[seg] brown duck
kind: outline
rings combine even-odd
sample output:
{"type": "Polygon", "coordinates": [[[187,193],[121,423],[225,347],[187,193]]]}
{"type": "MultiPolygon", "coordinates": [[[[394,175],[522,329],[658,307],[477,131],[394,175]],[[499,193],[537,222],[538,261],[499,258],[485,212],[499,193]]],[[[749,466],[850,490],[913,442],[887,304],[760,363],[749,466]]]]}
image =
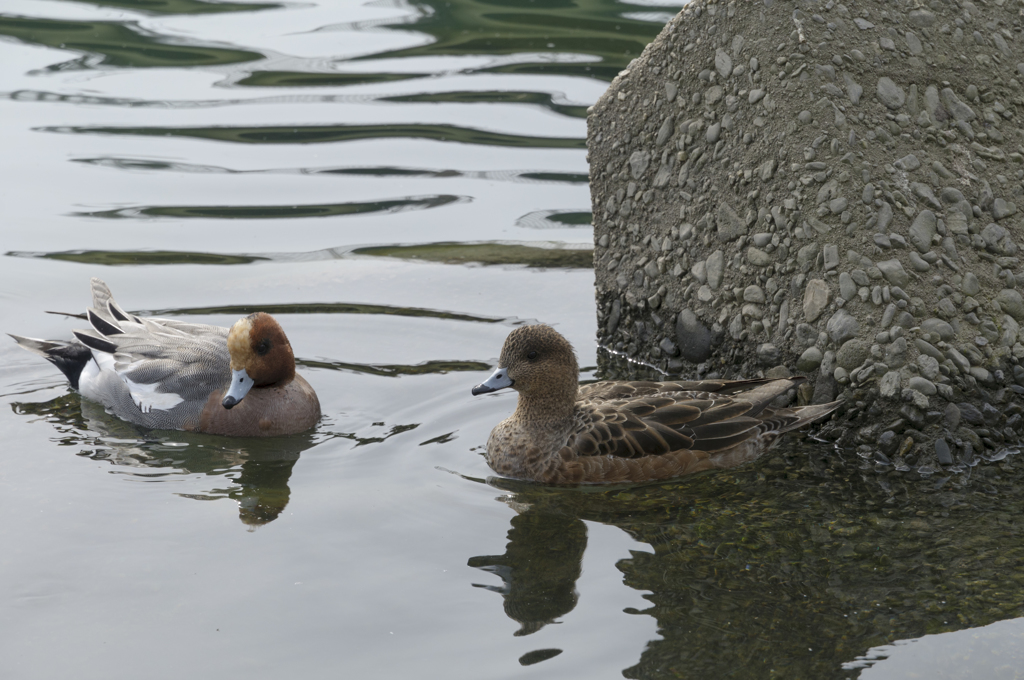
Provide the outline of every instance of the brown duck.
{"type": "Polygon", "coordinates": [[[491,468],[505,476],[554,484],[641,482],[677,477],[708,469],[734,467],[757,458],[783,434],[824,417],[839,407],[840,402],[791,408],[771,407],[771,402],[805,379],[800,377],[780,379],[678,381],[668,382],[603,382],[578,386],[578,362],[570,342],[546,324],[515,329],[504,342],[497,371],[471,391],[476,395],[511,387],[520,393],[514,414],[497,425],[488,438],[486,459],[491,468]]]}

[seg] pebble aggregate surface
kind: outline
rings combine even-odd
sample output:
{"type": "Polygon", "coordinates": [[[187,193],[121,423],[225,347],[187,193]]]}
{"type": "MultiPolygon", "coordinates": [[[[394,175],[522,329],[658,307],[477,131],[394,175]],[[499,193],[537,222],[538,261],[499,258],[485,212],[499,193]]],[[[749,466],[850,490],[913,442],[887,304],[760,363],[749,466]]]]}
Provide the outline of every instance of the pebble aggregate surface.
{"type": "Polygon", "coordinates": [[[824,431],[829,438],[869,456],[879,453],[897,469],[967,466],[1017,450],[1024,436],[1024,310],[1022,261],[1024,188],[1024,76],[1024,4],[1020,0],[901,2],[836,2],[761,0],[746,3],[697,0],[684,8],[629,67],[620,73],[588,115],[599,342],[674,375],[727,378],[803,374],[810,379],[788,398],[798,403],[819,403],[842,397],[845,406],[824,431]]]}

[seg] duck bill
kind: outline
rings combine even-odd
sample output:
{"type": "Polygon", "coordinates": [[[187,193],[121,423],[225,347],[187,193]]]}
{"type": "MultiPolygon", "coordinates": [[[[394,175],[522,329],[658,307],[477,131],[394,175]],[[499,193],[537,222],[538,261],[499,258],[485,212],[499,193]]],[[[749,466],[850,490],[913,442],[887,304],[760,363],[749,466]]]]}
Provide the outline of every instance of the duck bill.
{"type": "Polygon", "coordinates": [[[492,392],[513,386],[514,381],[508,377],[508,372],[506,368],[497,368],[487,380],[475,386],[472,390],[472,395],[478,395],[492,392]]]}
{"type": "Polygon", "coordinates": [[[244,368],[239,370],[232,370],[232,376],[231,383],[227,393],[223,399],[222,404],[225,409],[230,409],[240,402],[254,385],[253,379],[248,376],[244,368]]]}

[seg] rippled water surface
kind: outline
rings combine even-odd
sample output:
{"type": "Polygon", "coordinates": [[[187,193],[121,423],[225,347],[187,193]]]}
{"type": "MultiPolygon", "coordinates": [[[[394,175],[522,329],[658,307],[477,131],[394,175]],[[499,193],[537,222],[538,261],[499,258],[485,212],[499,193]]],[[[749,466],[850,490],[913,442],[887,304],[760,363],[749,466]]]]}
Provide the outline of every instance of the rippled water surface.
{"type": "Polygon", "coordinates": [[[52,366],[8,343],[0,343],[0,431],[5,439],[0,478],[0,678],[670,677],[755,678],[903,677],[928,670],[929,677],[1020,677],[1024,610],[1024,478],[1014,457],[965,469],[952,477],[903,475],[796,437],[755,465],[726,473],[637,488],[553,489],[492,479],[480,453],[490,428],[513,409],[513,393],[473,398],[468,390],[492,369],[505,335],[517,324],[537,320],[556,325],[578,348],[586,379],[617,372],[596,349],[585,140],[585,110],[679,6],[594,0],[478,0],[226,4],[193,0],[7,1],[0,10],[0,234],[0,331],[63,339],[83,322],[45,311],[79,313],[88,305],[89,276],[105,278],[125,309],[225,325],[258,308],[278,315],[326,414],[315,432],[265,441],[138,430],[78,398],[52,366]]]}

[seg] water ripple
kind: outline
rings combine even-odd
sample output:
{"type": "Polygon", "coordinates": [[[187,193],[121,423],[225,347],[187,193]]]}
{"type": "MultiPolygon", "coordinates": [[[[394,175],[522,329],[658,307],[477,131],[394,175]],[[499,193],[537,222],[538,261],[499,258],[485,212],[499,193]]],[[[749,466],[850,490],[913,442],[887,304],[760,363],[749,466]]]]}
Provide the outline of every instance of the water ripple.
{"type": "Polygon", "coordinates": [[[430,318],[491,324],[515,324],[516,319],[463,314],[444,310],[386,305],[337,302],[328,303],[311,303],[236,305],[205,307],[173,308],[154,310],[136,310],[131,313],[147,316],[227,315],[236,316],[244,316],[260,311],[275,315],[300,314],[335,314],[380,315],[420,318],[430,318]]]}
{"type": "Polygon", "coordinates": [[[524,265],[528,267],[547,268],[589,269],[593,267],[593,249],[586,245],[572,246],[565,244],[529,244],[501,242],[442,242],[426,244],[373,246],[351,249],[352,255],[368,255],[451,264],[524,265]]]}
{"type": "Polygon", "coordinates": [[[590,269],[593,265],[593,251],[589,244],[570,244],[546,242],[438,242],[421,244],[394,244],[331,248],[309,252],[245,254],[225,254],[185,251],[155,250],[75,250],[54,252],[10,251],[4,254],[11,257],[36,258],[103,266],[188,265],[237,265],[267,262],[291,263],[343,259],[360,256],[385,257],[447,264],[516,265],[539,268],[590,269]]]}
{"type": "Polygon", "coordinates": [[[122,8],[143,14],[160,15],[188,15],[211,14],[239,12],[251,12],[284,8],[284,4],[267,3],[205,2],[201,0],[77,0],[86,4],[103,7],[122,8]]]}
{"type": "MultiPolygon", "coordinates": [[[[22,89],[10,92],[0,92],[0,97],[22,102],[64,103],[73,105],[114,106],[127,108],[190,109],[204,109],[228,106],[290,104],[302,103],[321,104],[346,103],[352,104],[387,103],[517,104],[538,106],[567,117],[585,119],[587,115],[587,104],[570,102],[562,92],[500,91],[493,90],[430,92],[382,96],[366,94],[328,95],[286,95],[262,97],[203,100],[142,99],[76,94],[64,94],[48,91],[22,89]]],[[[349,78],[359,74],[326,74],[305,73],[296,75],[314,77],[315,82],[294,83],[287,80],[257,83],[262,87],[275,86],[287,87],[298,86],[337,86],[414,79],[428,74],[373,74],[372,79],[349,78]],[[335,76],[345,76],[336,83],[335,76]]],[[[257,84],[246,80],[237,84],[257,84]]],[[[252,77],[266,72],[257,72],[252,77]]]]}
{"type": "MultiPolygon", "coordinates": [[[[359,30],[388,28],[398,31],[425,33],[433,38],[428,43],[375,54],[358,59],[494,55],[513,55],[517,63],[493,66],[481,70],[491,72],[570,75],[610,80],[633,58],[637,56],[661,28],[662,23],[652,22],[661,12],[640,12],[626,17],[629,6],[614,0],[597,0],[555,1],[527,5],[508,0],[418,0],[411,8],[417,14],[392,19],[328,26],[317,30],[359,30]]],[[[682,4],[663,7],[665,12],[676,12],[682,4]]]]}
{"type": "Polygon", "coordinates": [[[0,15],[0,34],[14,38],[24,43],[80,52],[88,56],[47,67],[50,71],[88,69],[103,67],[137,68],[170,67],[177,68],[245,63],[263,59],[264,55],[253,51],[194,44],[184,44],[169,37],[158,37],[147,32],[130,22],[124,24],[99,21],[73,21],[0,15]]]}
{"type": "Polygon", "coordinates": [[[545,229],[575,227],[591,227],[592,215],[591,211],[576,211],[543,210],[527,213],[516,220],[516,226],[535,229],[545,229]]]}
{"type": "MultiPolygon", "coordinates": [[[[559,172],[542,170],[497,170],[473,171],[387,166],[365,166],[310,168],[283,168],[242,170],[218,166],[129,157],[100,157],[96,158],[73,158],[72,162],[130,171],[166,171],[193,174],[299,174],[318,175],[322,174],[382,177],[411,177],[444,179],[459,178],[521,183],[552,183],[585,184],[589,181],[586,173],[559,172]]],[[[573,225],[583,223],[573,221],[573,225]]]]}
{"type": "Polygon", "coordinates": [[[361,215],[371,213],[392,213],[409,210],[437,208],[455,203],[472,201],[472,197],[449,195],[431,195],[365,202],[355,202],[331,204],[239,206],[141,206],[99,211],[73,213],[79,216],[114,219],[149,217],[184,219],[196,218],[207,219],[266,219],[328,217],[347,215],[361,215]]]}
{"type": "Polygon", "coordinates": [[[492,369],[492,365],[486,362],[465,360],[432,360],[413,365],[393,364],[364,364],[338,361],[308,360],[296,359],[296,364],[303,367],[320,369],[348,371],[384,377],[398,377],[408,375],[443,374],[451,372],[473,372],[488,371],[492,369]]]}
{"type": "Polygon", "coordinates": [[[179,137],[248,144],[300,144],[346,142],[372,139],[405,138],[504,147],[562,149],[586,149],[586,138],[545,137],[509,134],[445,124],[396,124],[362,125],[230,127],[226,126],[177,128],[155,127],[69,126],[53,126],[33,128],[37,131],[57,133],[140,136],[165,138],[179,137]]]}

